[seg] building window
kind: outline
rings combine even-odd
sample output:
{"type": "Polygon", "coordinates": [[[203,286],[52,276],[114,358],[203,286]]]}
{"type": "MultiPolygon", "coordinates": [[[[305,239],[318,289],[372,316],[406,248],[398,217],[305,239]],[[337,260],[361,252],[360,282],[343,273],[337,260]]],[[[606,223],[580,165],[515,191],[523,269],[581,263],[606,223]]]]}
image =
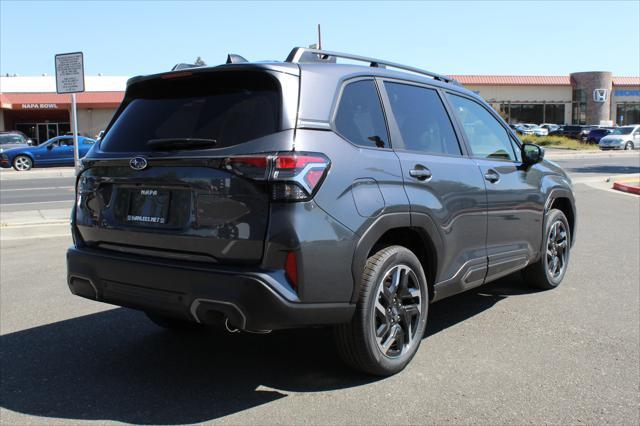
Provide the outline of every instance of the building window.
{"type": "Polygon", "coordinates": [[[586,124],[586,104],[587,99],[585,90],[581,89],[574,89],[572,97],[573,100],[572,105],[572,124],[579,125],[586,124]]]}
{"type": "Polygon", "coordinates": [[[616,123],[619,125],[624,125],[640,123],[640,103],[618,103],[616,106],[616,123]]]}
{"type": "Polygon", "coordinates": [[[565,104],[544,104],[544,123],[562,124],[566,123],[565,122],[565,104]]]}
{"type": "Polygon", "coordinates": [[[510,104],[510,122],[515,124],[520,123],[530,123],[539,124],[544,122],[544,104],[510,104]]]}

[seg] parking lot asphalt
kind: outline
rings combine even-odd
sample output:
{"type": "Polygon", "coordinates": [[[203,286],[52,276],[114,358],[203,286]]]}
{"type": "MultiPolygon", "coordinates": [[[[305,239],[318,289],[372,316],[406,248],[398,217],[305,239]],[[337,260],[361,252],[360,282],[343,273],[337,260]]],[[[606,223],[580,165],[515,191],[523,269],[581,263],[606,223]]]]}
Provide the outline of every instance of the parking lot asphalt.
{"type": "MultiPolygon", "coordinates": [[[[151,324],[142,313],[73,297],[66,288],[64,253],[71,240],[67,237],[6,241],[0,245],[0,424],[73,424],[123,422],[145,424],[216,423],[229,424],[549,424],[638,424],[640,399],[640,198],[577,184],[578,234],[565,281],[554,291],[534,291],[526,287],[518,274],[436,303],[431,307],[425,340],[411,364],[401,374],[381,380],[354,373],[339,362],[329,329],[276,332],[269,335],[234,335],[209,332],[180,334],[165,331],[151,324]]],[[[575,163],[572,174],[589,173],[589,163],[575,163]]]]}

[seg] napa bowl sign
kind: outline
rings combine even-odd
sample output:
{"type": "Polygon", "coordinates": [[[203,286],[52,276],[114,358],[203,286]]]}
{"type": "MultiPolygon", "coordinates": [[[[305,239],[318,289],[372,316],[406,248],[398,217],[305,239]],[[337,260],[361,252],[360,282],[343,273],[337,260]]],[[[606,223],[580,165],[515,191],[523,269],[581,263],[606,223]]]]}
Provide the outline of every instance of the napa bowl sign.
{"type": "Polygon", "coordinates": [[[59,109],[58,105],[54,103],[25,103],[21,104],[21,109],[59,109]]]}

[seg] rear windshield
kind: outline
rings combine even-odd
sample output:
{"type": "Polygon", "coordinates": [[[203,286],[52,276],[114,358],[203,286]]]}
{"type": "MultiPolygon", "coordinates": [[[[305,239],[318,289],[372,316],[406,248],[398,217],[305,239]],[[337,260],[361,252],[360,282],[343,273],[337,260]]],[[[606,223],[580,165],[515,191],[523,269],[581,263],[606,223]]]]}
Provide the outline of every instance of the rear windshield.
{"type": "Polygon", "coordinates": [[[263,72],[235,72],[200,73],[192,76],[172,79],[156,79],[134,85],[129,89],[125,100],[126,106],[101,142],[101,149],[106,152],[149,151],[148,140],[191,138],[216,140],[215,148],[228,147],[277,132],[280,126],[281,98],[279,84],[276,79],[263,72]]]}

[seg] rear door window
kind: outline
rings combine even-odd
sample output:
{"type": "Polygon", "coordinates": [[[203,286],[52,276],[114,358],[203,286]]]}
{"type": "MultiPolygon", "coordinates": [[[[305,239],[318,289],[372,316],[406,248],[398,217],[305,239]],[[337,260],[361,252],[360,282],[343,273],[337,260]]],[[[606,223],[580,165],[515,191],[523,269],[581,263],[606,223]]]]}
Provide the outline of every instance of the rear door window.
{"type": "Polygon", "coordinates": [[[359,80],[345,86],[342,93],[335,118],[335,127],[337,132],[346,139],[356,145],[375,148],[390,148],[386,125],[378,92],[373,80],[359,80]]]}
{"type": "Polygon", "coordinates": [[[443,104],[436,90],[422,87],[398,83],[384,82],[393,114],[403,140],[404,149],[432,154],[461,155],[460,147],[451,122],[443,104]]]}
{"type": "Polygon", "coordinates": [[[106,152],[150,151],[146,143],[153,139],[178,139],[182,138],[213,139],[217,142],[215,148],[228,147],[271,134],[280,130],[281,91],[277,80],[265,73],[253,72],[204,73],[185,78],[157,79],[136,84],[127,92],[126,106],[101,142],[101,149],[106,152]]]}

